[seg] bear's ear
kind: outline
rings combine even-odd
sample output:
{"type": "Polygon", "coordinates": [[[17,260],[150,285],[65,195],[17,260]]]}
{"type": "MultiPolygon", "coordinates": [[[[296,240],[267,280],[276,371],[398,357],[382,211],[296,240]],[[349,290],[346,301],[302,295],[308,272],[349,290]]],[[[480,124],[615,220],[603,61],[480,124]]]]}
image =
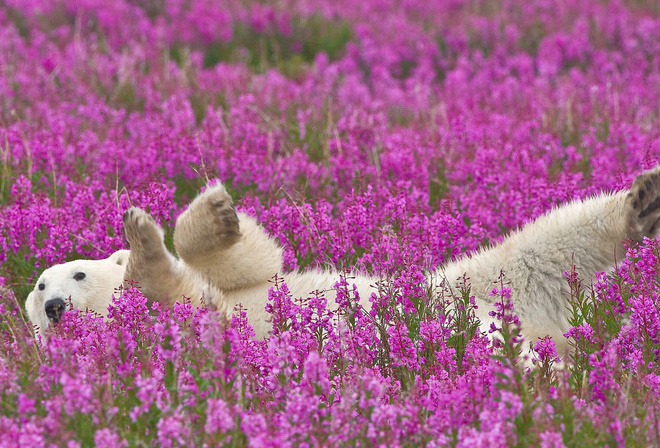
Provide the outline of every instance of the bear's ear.
{"type": "Polygon", "coordinates": [[[33,317],[36,313],[35,312],[35,292],[33,291],[31,292],[30,292],[25,302],[25,307],[27,312],[30,319],[30,320],[34,322],[33,317]]]}
{"type": "Polygon", "coordinates": [[[109,260],[121,266],[125,266],[127,263],[130,255],[130,251],[128,250],[119,250],[111,255],[108,259],[109,260]]]}

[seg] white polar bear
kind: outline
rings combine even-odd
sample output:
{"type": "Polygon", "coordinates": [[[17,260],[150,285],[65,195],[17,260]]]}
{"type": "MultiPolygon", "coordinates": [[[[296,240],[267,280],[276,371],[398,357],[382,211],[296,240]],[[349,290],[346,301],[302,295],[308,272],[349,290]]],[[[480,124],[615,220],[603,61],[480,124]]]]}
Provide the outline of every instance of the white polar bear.
{"type": "MultiPolygon", "coordinates": [[[[176,222],[174,242],[179,259],[170,254],[163,242],[163,232],[145,211],[132,207],[124,215],[125,233],[131,249],[119,251],[103,261],[78,260],[51,267],[41,275],[26,302],[29,318],[36,327],[44,329],[52,322],[57,322],[69,299],[74,308],[106,314],[113,290],[126,281],[136,281],[148,300],[171,304],[185,296],[196,305],[207,304],[230,315],[238,303],[242,304],[258,338],[266,337],[271,327],[265,308],[271,278],[277,274],[284,279],[294,297],[303,297],[314,291],[332,291],[341,274],[329,271],[282,274],[282,250],[252,217],[235,212],[231,198],[221,184],[209,188],[194,200],[176,222]]],[[[601,195],[559,207],[510,235],[500,244],[446,265],[427,276],[430,283],[444,289],[458,287],[458,281],[467,273],[478,306],[477,315],[486,331],[493,320],[488,314],[495,299],[489,295],[503,270],[511,287],[515,310],[521,320],[523,336],[530,341],[548,334],[554,338],[560,352],[567,347],[563,334],[568,328],[567,283],[562,273],[574,263],[583,275],[608,270],[625,256],[622,241],[629,239],[639,242],[645,237],[655,238],[660,230],[660,166],[637,176],[630,190],[601,195]]],[[[378,279],[362,275],[349,279],[358,288],[362,307],[370,308],[369,298],[378,279]]]]}

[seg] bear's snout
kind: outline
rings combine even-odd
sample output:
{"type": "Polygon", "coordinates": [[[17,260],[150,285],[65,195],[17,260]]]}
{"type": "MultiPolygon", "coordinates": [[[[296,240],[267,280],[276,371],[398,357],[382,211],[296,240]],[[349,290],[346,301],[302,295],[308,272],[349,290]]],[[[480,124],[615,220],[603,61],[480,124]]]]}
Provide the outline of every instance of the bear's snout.
{"type": "Polygon", "coordinates": [[[45,302],[45,311],[47,316],[50,321],[54,323],[58,323],[60,319],[62,314],[66,309],[65,303],[63,299],[59,298],[55,298],[45,302]]]}

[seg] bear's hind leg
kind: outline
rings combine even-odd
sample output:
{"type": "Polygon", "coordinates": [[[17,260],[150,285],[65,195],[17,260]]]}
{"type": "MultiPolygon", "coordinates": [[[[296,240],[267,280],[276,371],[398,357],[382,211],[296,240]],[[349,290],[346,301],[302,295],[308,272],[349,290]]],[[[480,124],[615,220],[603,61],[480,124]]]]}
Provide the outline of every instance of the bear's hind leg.
{"type": "Polygon", "coordinates": [[[628,221],[629,231],[629,238],[630,238],[640,243],[644,236],[652,239],[660,234],[660,167],[656,167],[637,176],[633,182],[631,189],[626,198],[626,203],[629,215],[628,221]]]}
{"type": "Polygon", "coordinates": [[[185,212],[178,217],[174,237],[174,245],[176,250],[186,267],[196,272],[209,284],[221,291],[227,291],[264,284],[280,271],[282,263],[282,252],[276,241],[269,236],[253,218],[241,213],[237,214],[234,208],[232,199],[222,184],[209,187],[193,201],[185,212]]]}
{"type": "Polygon", "coordinates": [[[197,260],[204,260],[214,256],[219,251],[226,250],[238,242],[241,236],[238,217],[234,208],[232,199],[222,184],[208,188],[193,201],[185,212],[177,219],[174,238],[175,249],[180,257],[185,261],[193,265],[198,264],[197,260]]]}

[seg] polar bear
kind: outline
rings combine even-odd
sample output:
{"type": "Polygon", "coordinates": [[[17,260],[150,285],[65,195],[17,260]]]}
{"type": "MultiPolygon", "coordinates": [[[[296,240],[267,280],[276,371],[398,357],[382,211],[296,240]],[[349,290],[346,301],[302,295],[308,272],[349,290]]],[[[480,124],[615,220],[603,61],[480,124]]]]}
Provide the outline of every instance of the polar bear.
{"type": "MultiPolygon", "coordinates": [[[[69,302],[76,309],[88,309],[105,315],[114,289],[124,282],[136,282],[149,300],[169,304],[186,297],[198,306],[203,303],[230,315],[239,303],[245,310],[258,338],[266,338],[271,328],[265,306],[274,275],[283,278],[295,298],[305,296],[314,291],[333,291],[333,286],[340,278],[339,272],[313,271],[301,273],[282,273],[282,250],[252,217],[235,211],[232,199],[221,184],[209,187],[193,201],[176,222],[174,243],[179,259],[168,251],[163,242],[163,231],[145,211],[132,207],[124,215],[125,234],[131,249],[118,251],[103,261],[78,260],[51,267],[40,276],[26,302],[29,318],[37,328],[44,329],[58,320],[69,302]]],[[[466,273],[477,304],[477,315],[486,331],[493,319],[489,314],[495,299],[489,295],[503,271],[510,285],[515,309],[522,323],[522,335],[529,341],[548,335],[554,338],[560,352],[568,347],[562,333],[568,330],[567,283],[562,273],[575,264],[583,276],[611,269],[616,261],[625,258],[623,240],[641,242],[644,237],[655,238],[660,231],[660,166],[637,176],[630,190],[604,194],[558,207],[512,234],[499,244],[448,264],[428,275],[428,283],[445,290],[458,287],[458,282],[466,273]]],[[[358,288],[361,306],[370,309],[369,297],[376,291],[377,278],[357,274],[349,280],[358,288]]]]}

